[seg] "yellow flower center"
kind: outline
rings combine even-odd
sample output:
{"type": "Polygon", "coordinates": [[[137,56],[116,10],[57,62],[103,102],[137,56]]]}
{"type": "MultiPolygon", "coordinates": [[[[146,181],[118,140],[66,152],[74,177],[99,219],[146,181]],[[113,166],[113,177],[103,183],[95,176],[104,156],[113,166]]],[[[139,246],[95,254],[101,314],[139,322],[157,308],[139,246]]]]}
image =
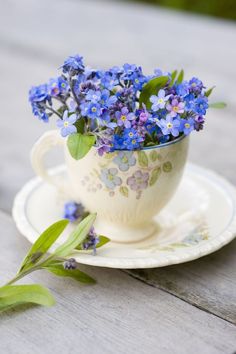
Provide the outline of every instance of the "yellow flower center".
{"type": "Polygon", "coordinates": [[[97,110],[97,108],[96,107],[92,107],[92,112],[96,112],[97,110]]]}
{"type": "Polygon", "coordinates": [[[66,120],[64,123],[64,127],[68,127],[69,125],[69,124],[66,120]]]}
{"type": "Polygon", "coordinates": [[[126,116],[124,115],[122,115],[121,118],[122,121],[125,121],[126,120],[126,116]]]}
{"type": "Polygon", "coordinates": [[[159,104],[165,103],[164,102],[163,98],[159,98],[158,101],[159,104]]]}
{"type": "Polygon", "coordinates": [[[173,127],[173,124],[169,122],[168,124],[167,122],[167,128],[169,128],[169,129],[173,127]]]}
{"type": "Polygon", "coordinates": [[[132,138],[134,134],[132,132],[128,132],[130,133],[128,134],[130,138],[132,138]]]}
{"type": "Polygon", "coordinates": [[[178,106],[174,106],[173,108],[174,112],[178,112],[178,106]]]}
{"type": "Polygon", "coordinates": [[[110,175],[109,173],[108,178],[111,182],[114,178],[115,177],[111,174],[110,175]]]}
{"type": "Polygon", "coordinates": [[[128,159],[125,155],[122,159],[123,164],[124,163],[127,163],[128,161],[128,159]]]}
{"type": "Polygon", "coordinates": [[[133,146],[134,145],[136,144],[136,140],[134,138],[132,141],[133,146]]]}

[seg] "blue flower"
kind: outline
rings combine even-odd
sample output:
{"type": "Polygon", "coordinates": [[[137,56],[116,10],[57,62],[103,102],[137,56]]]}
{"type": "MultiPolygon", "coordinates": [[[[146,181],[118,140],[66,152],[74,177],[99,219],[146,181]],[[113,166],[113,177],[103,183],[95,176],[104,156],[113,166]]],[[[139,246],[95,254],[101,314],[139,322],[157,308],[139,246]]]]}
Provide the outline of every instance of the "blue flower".
{"type": "Polygon", "coordinates": [[[63,65],[62,66],[63,71],[64,73],[68,73],[71,76],[73,76],[80,73],[84,71],[83,57],[78,55],[70,56],[65,60],[63,65]]]}
{"type": "Polygon", "coordinates": [[[115,95],[111,95],[110,97],[110,93],[109,90],[105,89],[103,90],[102,90],[100,99],[100,103],[101,105],[106,107],[109,108],[115,103],[117,102],[117,97],[115,95]]]}
{"type": "Polygon", "coordinates": [[[189,135],[194,129],[194,119],[192,118],[188,119],[181,119],[181,124],[180,128],[182,132],[183,131],[185,135],[189,135]]]}
{"type": "Polygon", "coordinates": [[[123,150],[127,149],[127,143],[124,137],[125,136],[117,135],[119,134],[114,134],[111,146],[111,151],[118,150],[123,150]]]}
{"type": "Polygon", "coordinates": [[[189,83],[187,81],[183,81],[182,83],[175,85],[175,87],[174,87],[177,94],[178,95],[184,97],[188,95],[189,93],[189,83]]]}
{"type": "Polygon", "coordinates": [[[158,95],[152,95],[150,98],[150,102],[152,102],[153,103],[151,107],[152,110],[155,111],[159,111],[157,110],[165,108],[166,103],[168,100],[170,96],[170,95],[165,96],[165,91],[166,90],[163,89],[159,90],[158,95]]]}
{"type": "Polygon", "coordinates": [[[57,96],[61,94],[67,94],[70,88],[68,82],[61,77],[57,77],[59,78],[54,78],[49,80],[48,87],[48,91],[49,95],[53,96],[57,96]]]}
{"type": "Polygon", "coordinates": [[[131,129],[124,129],[124,139],[126,143],[126,146],[128,150],[132,150],[140,148],[141,144],[144,140],[143,136],[139,134],[139,132],[133,128],[129,128],[131,129]]]}
{"type": "Polygon", "coordinates": [[[99,102],[100,98],[101,100],[101,91],[97,90],[93,90],[91,89],[87,92],[86,96],[86,100],[93,102],[91,103],[95,103],[99,102]]]}
{"type": "Polygon", "coordinates": [[[117,156],[113,159],[113,162],[118,165],[119,169],[122,171],[128,171],[128,169],[136,164],[136,160],[131,151],[125,151],[123,152],[118,152],[117,156]]]}
{"type": "Polygon", "coordinates": [[[73,114],[69,116],[69,112],[67,111],[65,111],[63,115],[63,119],[58,119],[57,122],[57,128],[58,126],[61,130],[61,135],[64,137],[77,132],[76,126],[72,125],[76,122],[77,118],[76,114],[73,114]]]}
{"type": "Polygon", "coordinates": [[[170,116],[167,116],[166,119],[161,119],[158,124],[161,129],[163,134],[166,135],[172,134],[175,138],[176,137],[179,135],[180,127],[180,119],[177,117],[174,118],[170,116]]]}
{"type": "Polygon", "coordinates": [[[119,79],[117,75],[109,71],[106,71],[101,79],[101,83],[104,87],[105,88],[109,90],[112,90],[115,86],[119,84],[119,79]]]}
{"type": "Polygon", "coordinates": [[[193,109],[195,97],[194,94],[191,93],[189,94],[184,97],[185,106],[185,110],[189,110],[188,111],[193,109]]]}
{"type": "Polygon", "coordinates": [[[85,102],[80,105],[80,107],[82,116],[88,117],[92,119],[94,119],[100,117],[102,113],[100,104],[91,102],[85,102]]]}
{"type": "Polygon", "coordinates": [[[34,86],[30,89],[29,94],[29,101],[32,102],[39,102],[46,101],[48,98],[48,88],[46,84],[41,84],[43,85],[34,86]]]}
{"type": "Polygon", "coordinates": [[[195,77],[193,77],[189,82],[189,88],[190,92],[192,92],[196,94],[200,94],[202,90],[203,86],[203,85],[202,81],[195,77]]]}
{"type": "Polygon", "coordinates": [[[122,183],[122,182],[121,178],[117,176],[118,172],[118,169],[116,168],[108,168],[110,169],[105,168],[101,170],[101,174],[100,178],[103,183],[105,184],[108,189],[115,189],[115,187],[121,185],[122,183]]]}
{"type": "Polygon", "coordinates": [[[169,76],[171,79],[171,74],[169,72],[165,72],[158,68],[157,68],[155,69],[154,70],[154,76],[156,77],[165,76],[169,76]]]}
{"type": "Polygon", "coordinates": [[[49,116],[46,112],[45,109],[45,105],[41,105],[40,103],[34,103],[33,101],[32,106],[32,111],[35,116],[39,119],[45,122],[46,124],[49,120],[49,116]]]}
{"type": "Polygon", "coordinates": [[[208,100],[206,96],[199,96],[194,102],[194,104],[192,108],[193,108],[194,112],[195,112],[199,115],[204,115],[206,114],[206,110],[207,110],[209,106],[208,104],[208,100]]]}
{"type": "Polygon", "coordinates": [[[66,202],[64,206],[64,217],[72,222],[76,221],[77,219],[82,218],[85,212],[84,206],[80,203],[72,202],[66,202]]]}

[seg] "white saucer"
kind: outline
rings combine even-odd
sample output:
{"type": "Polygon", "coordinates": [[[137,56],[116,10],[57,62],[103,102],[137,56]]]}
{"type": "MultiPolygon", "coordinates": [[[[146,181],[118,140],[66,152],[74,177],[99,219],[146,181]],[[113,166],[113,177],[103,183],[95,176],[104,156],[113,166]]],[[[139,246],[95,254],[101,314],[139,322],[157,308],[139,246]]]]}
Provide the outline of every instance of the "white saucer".
{"type": "MultiPolygon", "coordinates": [[[[74,256],[78,262],[95,266],[132,269],[137,268],[148,268],[159,267],[181,263],[196,259],[219,249],[231,241],[236,236],[236,189],[227,181],[213,172],[189,163],[185,171],[184,176],[176,194],[170,203],[155,219],[159,226],[158,231],[155,235],[141,242],[129,244],[113,243],[111,242],[97,250],[97,255],[93,257],[92,252],[77,252],[74,256]]],[[[45,183],[39,178],[34,178],[27,183],[16,196],[13,208],[13,217],[20,232],[32,243],[44,229],[54,222],[63,218],[63,204],[69,200],[64,200],[51,185],[45,183]]],[[[51,170],[51,174],[65,174],[65,166],[60,166],[51,170]]],[[[59,240],[58,245],[65,238],[74,226],[70,224],[59,240]]]]}

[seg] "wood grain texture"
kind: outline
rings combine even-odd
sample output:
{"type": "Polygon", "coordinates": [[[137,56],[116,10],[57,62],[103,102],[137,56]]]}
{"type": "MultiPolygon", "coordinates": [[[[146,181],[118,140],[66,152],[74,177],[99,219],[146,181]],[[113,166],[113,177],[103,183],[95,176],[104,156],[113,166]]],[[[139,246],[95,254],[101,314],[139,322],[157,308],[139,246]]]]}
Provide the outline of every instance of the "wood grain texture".
{"type": "Polygon", "coordinates": [[[210,312],[232,323],[236,324],[236,260],[235,256],[236,246],[236,241],[233,242],[214,254],[202,258],[198,260],[180,265],[156,269],[134,270],[127,271],[127,273],[159,289],[164,290],[193,305],[208,312],[210,312]]]}
{"type": "MultiPolygon", "coordinates": [[[[136,280],[118,270],[101,269],[89,267],[81,267],[98,280],[95,286],[83,286],[72,280],[58,278],[46,273],[38,272],[27,278],[27,282],[39,282],[50,288],[57,300],[57,304],[52,308],[47,308],[26,306],[22,309],[8,311],[1,315],[0,328],[1,337],[0,344],[0,353],[34,354],[65,353],[78,352],[82,354],[95,353],[99,354],[126,353],[149,353],[188,354],[199,352],[207,354],[213,354],[232,353],[235,347],[235,327],[231,324],[212,315],[204,312],[167,293],[136,280]]],[[[5,281],[14,274],[29,245],[16,230],[10,217],[0,211],[0,225],[5,234],[1,237],[0,270],[1,283],[5,281]]]]}

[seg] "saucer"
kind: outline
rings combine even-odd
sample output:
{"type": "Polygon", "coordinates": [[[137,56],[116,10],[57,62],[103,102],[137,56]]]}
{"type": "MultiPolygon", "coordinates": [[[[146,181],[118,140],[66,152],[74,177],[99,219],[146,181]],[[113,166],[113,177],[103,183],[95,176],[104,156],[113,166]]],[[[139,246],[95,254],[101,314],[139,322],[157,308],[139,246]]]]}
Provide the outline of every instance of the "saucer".
{"type": "MultiPolygon", "coordinates": [[[[95,256],[89,251],[76,251],[73,256],[79,263],[104,267],[129,269],[161,267],[190,261],[214,252],[230,242],[236,236],[236,189],[225,179],[213,172],[192,164],[187,164],[181,183],[171,202],[154,219],[157,225],[157,232],[150,237],[140,242],[126,244],[111,242],[98,249],[95,256]]],[[[55,188],[37,177],[30,180],[20,191],[15,198],[13,209],[13,217],[20,232],[32,243],[36,240],[40,233],[51,224],[63,218],[63,204],[69,200],[58,194],[55,188]]],[[[55,247],[64,241],[75,225],[71,223],[60,237],[55,247]]],[[[65,175],[65,166],[60,166],[50,170],[51,174],[58,176],[65,175]]]]}

